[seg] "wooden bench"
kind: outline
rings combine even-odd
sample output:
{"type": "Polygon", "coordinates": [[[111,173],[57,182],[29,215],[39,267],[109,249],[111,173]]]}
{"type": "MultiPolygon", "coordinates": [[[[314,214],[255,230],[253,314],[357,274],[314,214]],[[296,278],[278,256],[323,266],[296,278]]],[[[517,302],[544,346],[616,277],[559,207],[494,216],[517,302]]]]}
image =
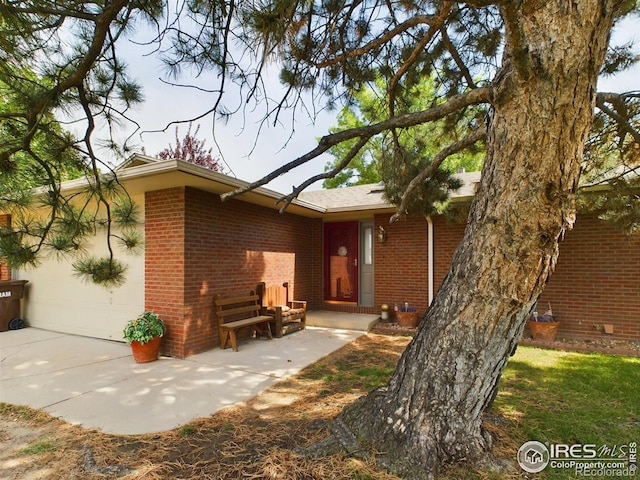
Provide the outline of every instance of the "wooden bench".
{"type": "Polygon", "coordinates": [[[285,334],[304,329],[306,325],[306,314],[307,302],[298,300],[289,300],[289,282],[284,282],[282,286],[278,285],[267,286],[263,281],[258,286],[257,290],[262,307],[261,314],[270,316],[274,335],[279,338],[285,334]]]}
{"type": "Polygon", "coordinates": [[[272,339],[269,321],[273,320],[271,316],[263,315],[260,314],[261,306],[259,303],[259,296],[253,293],[247,296],[222,299],[216,294],[214,298],[214,304],[216,313],[218,320],[220,343],[220,348],[225,349],[229,340],[233,351],[238,352],[237,343],[236,331],[249,326],[258,337],[265,335],[270,339],[272,339]]]}

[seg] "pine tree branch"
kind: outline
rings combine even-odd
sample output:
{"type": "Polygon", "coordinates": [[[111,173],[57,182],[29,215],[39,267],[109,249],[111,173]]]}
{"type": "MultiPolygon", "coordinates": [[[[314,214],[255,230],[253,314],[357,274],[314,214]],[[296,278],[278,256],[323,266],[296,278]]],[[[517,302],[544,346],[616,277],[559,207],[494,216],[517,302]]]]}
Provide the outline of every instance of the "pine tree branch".
{"type": "Polygon", "coordinates": [[[105,206],[107,218],[106,227],[106,244],[109,255],[109,259],[113,260],[114,256],[111,241],[112,220],[111,213],[111,207],[104,195],[100,173],[97,166],[97,158],[94,153],[91,142],[91,136],[95,128],[95,122],[83,84],[81,83],[78,88],[80,102],[88,122],[85,133],[84,142],[88,149],[91,161],[92,171],[93,177],[96,183],[96,187],[95,191],[98,197],[98,202],[105,206]]]}
{"type": "Polygon", "coordinates": [[[388,88],[389,94],[389,109],[391,117],[395,115],[395,94],[396,88],[402,78],[425,50],[426,46],[441,29],[447,17],[450,13],[453,7],[453,2],[443,2],[439,12],[435,15],[430,23],[430,28],[415,46],[411,54],[399,69],[391,80],[388,88]]]}
{"type": "Polygon", "coordinates": [[[473,8],[479,9],[480,8],[484,8],[493,5],[499,5],[505,2],[503,1],[505,0],[467,0],[463,2],[473,8]]]}
{"type": "Polygon", "coordinates": [[[56,180],[54,175],[48,163],[44,160],[34,151],[30,148],[26,148],[26,153],[30,155],[38,164],[44,168],[48,176],[52,190],[50,195],[51,203],[51,210],[46,214],[47,218],[37,236],[38,240],[35,248],[32,246],[30,247],[33,254],[38,253],[42,248],[49,233],[52,229],[61,207],[60,200],[61,194],[59,184],[56,180]]]}
{"type": "Polygon", "coordinates": [[[491,91],[490,87],[483,87],[453,96],[437,106],[417,112],[399,115],[379,123],[351,129],[325,136],[320,141],[319,145],[330,144],[329,147],[350,139],[365,136],[372,136],[387,130],[394,128],[406,128],[440,119],[467,106],[486,103],[490,103],[490,97],[491,91]]]}
{"type": "Polygon", "coordinates": [[[468,88],[475,88],[477,87],[475,83],[468,68],[464,63],[459,53],[451,41],[445,26],[440,29],[441,33],[443,42],[445,46],[451,55],[459,69],[462,74],[467,82],[468,88]]]}
{"type": "Polygon", "coordinates": [[[640,166],[628,166],[624,165],[624,167],[621,171],[619,168],[612,168],[606,173],[615,172],[615,175],[606,175],[601,179],[597,181],[588,183],[586,186],[589,187],[593,187],[603,185],[610,185],[614,182],[618,181],[623,180],[627,177],[632,173],[636,176],[640,176],[640,166]]]}
{"type": "MultiPolygon", "coordinates": [[[[81,61],[70,75],[63,77],[58,85],[52,90],[56,95],[60,95],[66,91],[74,87],[79,87],[92,69],[102,52],[107,39],[112,22],[116,20],[122,9],[128,6],[129,0],[116,0],[108,4],[100,14],[94,19],[95,27],[89,48],[83,56],[81,61]]],[[[41,109],[44,106],[40,105],[41,109]]]]}
{"type": "Polygon", "coordinates": [[[344,169],[366,144],[370,139],[370,137],[361,137],[357,144],[353,146],[345,157],[332,169],[328,171],[309,178],[298,187],[294,187],[292,193],[278,199],[276,203],[285,202],[281,208],[279,213],[283,213],[297,196],[306,188],[317,181],[325,179],[333,178],[344,169]]]}
{"type": "Polygon", "coordinates": [[[98,18],[98,15],[90,13],[86,11],[67,9],[60,9],[50,8],[40,5],[35,8],[28,8],[12,6],[11,10],[17,13],[31,15],[39,15],[56,16],[62,18],[74,18],[83,20],[94,21],[98,18]]]}
{"type": "Polygon", "coordinates": [[[411,193],[421,184],[430,179],[445,159],[451,155],[471,146],[477,142],[486,138],[487,134],[487,128],[483,127],[469,135],[463,139],[453,143],[442,149],[432,160],[429,164],[420,174],[413,178],[407,187],[401,198],[401,202],[396,211],[390,219],[390,223],[396,222],[406,211],[411,193]]]}
{"type": "Polygon", "coordinates": [[[397,128],[406,128],[440,119],[467,106],[486,103],[490,103],[491,89],[487,87],[482,87],[452,97],[440,105],[418,112],[400,115],[375,124],[350,129],[321,137],[317,147],[306,154],[290,162],[275,170],[261,179],[227,193],[220,195],[223,201],[229,199],[260,187],[280,176],[312,160],[336,145],[354,138],[370,138],[382,132],[397,128]]]}
{"type": "MultiPolygon", "coordinates": [[[[430,28],[415,46],[410,56],[403,64],[390,81],[388,89],[388,104],[389,114],[391,117],[395,116],[396,90],[400,81],[424,51],[429,42],[434,38],[435,34],[443,28],[445,22],[453,7],[453,2],[444,2],[430,24],[430,28]]],[[[401,150],[397,128],[391,130],[393,140],[394,152],[397,156],[401,150]]]]}
{"type": "Polygon", "coordinates": [[[599,109],[617,123],[621,131],[629,134],[637,144],[640,144],[640,132],[635,129],[631,124],[627,115],[624,100],[630,96],[607,92],[599,92],[596,96],[596,104],[599,109]],[[606,106],[606,103],[613,105],[616,111],[613,110],[606,106]]]}
{"type": "Polygon", "coordinates": [[[90,20],[94,22],[95,26],[89,47],[76,67],[66,76],[60,78],[59,82],[44,95],[39,96],[36,101],[30,104],[28,109],[22,115],[27,119],[28,127],[27,133],[22,137],[21,146],[2,152],[3,156],[11,155],[20,150],[27,150],[37,131],[41,120],[49,106],[56,103],[57,99],[70,89],[80,87],[102,53],[107,40],[112,22],[117,19],[123,8],[128,7],[128,0],[116,0],[104,8],[101,13],[93,16],[90,20]]]}
{"type": "Polygon", "coordinates": [[[313,64],[317,68],[324,68],[338,64],[349,58],[354,58],[363,55],[376,49],[387,43],[397,36],[416,26],[425,24],[431,26],[436,21],[437,15],[417,15],[412,17],[391,29],[360,48],[354,49],[313,64]]]}

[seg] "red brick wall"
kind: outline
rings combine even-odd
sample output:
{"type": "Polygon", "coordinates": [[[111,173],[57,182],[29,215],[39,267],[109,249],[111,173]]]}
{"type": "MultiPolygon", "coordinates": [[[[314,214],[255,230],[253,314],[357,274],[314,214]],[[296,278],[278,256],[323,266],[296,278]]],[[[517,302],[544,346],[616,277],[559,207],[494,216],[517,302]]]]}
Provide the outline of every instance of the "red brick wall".
{"type": "MultiPolygon", "coordinates": [[[[212,309],[213,296],[217,293],[224,297],[247,294],[261,281],[271,284],[289,281],[293,286],[293,298],[308,300],[308,308],[378,314],[381,303],[408,302],[422,313],[428,308],[427,221],[421,217],[409,217],[389,226],[387,214],[375,216],[375,230],[381,224],[387,232],[387,242],[375,242],[374,252],[375,274],[375,298],[373,307],[325,304],[323,299],[322,222],[248,204],[237,200],[221,203],[218,196],[194,189],[177,188],[146,194],[146,307],[161,314],[169,326],[169,333],[165,341],[165,354],[183,357],[218,345],[217,325],[212,309]]],[[[560,335],[590,337],[604,335],[599,330],[605,322],[614,325],[614,338],[640,338],[640,284],[637,280],[640,269],[640,244],[595,219],[581,216],[563,243],[557,269],[541,298],[542,306],[550,301],[561,320],[560,335]]],[[[434,221],[434,284],[436,291],[447,273],[454,251],[463,235],[465,226],[436,217],[434,221]]]]}
{"type": "Polygon", "coordinates": [[[387,232],[386,242],[382,243],[378,242],[376,237],[374,250],[375,258],[375,304],[377,313],[382,303],[387,303],[392,309],[395,301],[400,307],[407,301],[411,306],[416,307],[421,314],[425,312],[428,306],[428,225],[425,217],[403,217],[397,222],[389,225],[389,214],[375,216],[375,231],[381,225],[387,232]]]}
{"type": "MultiPolygon", "coordinates": [[[[549,302],[561,322],[558,336],[569,338],[591,338],[640,339],[640,239],[627,236],[594,217],[581,215],[560,246],[560,255],[556,269],[539,300],[540,310],[545,311],[549,302]],[[604,324],[614,325],[614,335],[605,335],[602,331],[604,324]]],[[[435,267],[434,280],[436,292],[447,272],[455,250],[464,233],[465,224],[448,223],[444,218],[434,218],[435,240],[435,267]]]]}
{"type": "MultiPolygon", "coordinates": [[[[0,258],[0,280],[11,280],[12,278],[11,274],[11,270],[5,262],[3,258],[0,258]]],[[[11,216],[7,214],[0,214],[0,226],[5,227],[11,227],[11,216]]]]}
{"type": "Polygon", "coordinates": [[[556,269],[539,301],[539,310],[544,311],[550,301],[554,313],[560,320],[559,337],[635,339],[640,341],[640,238],[627,236],[592,216],[578,216],[574,229],[568,233],[560,246],[560,254],[556,269]],[[603,324],[613,324],[614,334],[610,335],[602,333],[603,324]]]}
{"type": "Polygon", "coordinates": [[[449,270],[455,250],[463,237],[466,223],[457,223],[450,221],[443,217],[433,217],[434,229],[434,255],[435,259],[434,266],[434,294],[437,292],[449,270]]]}
{"type": "Polygon", "coordinates": [[[168,319],[169,329],[165,345],[165,353],[175,356],[184,357],[219,345],[217,321],[213,312],[213,298],[216,293],[223,297],[246,295],[262,281],[271,284],[289,281],[292,286],[292,297],[303,300],[312,297],[314,272],[313,249],[321,235],[321,221],[308,219],[235,200],[222,203],[217,195],[189,188],[148,193],[146,203],[147,260],[152,260],[153,266],[147,265],[147,275],[152,270],[158,271],[167,260],[172,270],[171,280],[152,283],[147,279],[146,305],[168,319]],[[184,239],[184,248],[171,245],[184,239]]]}

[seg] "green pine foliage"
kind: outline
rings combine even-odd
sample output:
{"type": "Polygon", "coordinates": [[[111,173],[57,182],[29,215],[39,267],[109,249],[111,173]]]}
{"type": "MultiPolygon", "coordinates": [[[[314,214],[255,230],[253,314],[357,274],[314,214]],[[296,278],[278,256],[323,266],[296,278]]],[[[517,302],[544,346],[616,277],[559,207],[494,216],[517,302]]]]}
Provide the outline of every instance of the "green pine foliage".
{"type": "MultiPolygon", "coordinates": [[[[397,133],[403,151],[400,161],[407,162],[406,152],[411,152],[424,166],[448,143],[467,134],[471,125],[481,123],[486,115],[485,109],[470,109],[463,114],[463,121],[457,126],[451,119],[419,125],[410,129],[403,129],[397,133]]],[[[334,177],[324,181],[323,188],[336,188],[342,186],[359,185],[384,181],[388,183],[393,178],[383,178],[383,166],[392,162],[394,155],[393,137],[387,133],[374,137],[343,170],[334,177]]],[[[338,132],[346,129],[360,127],[384,120],[388,108],[384,101],[384,81],[380,78],[374,83],[353,94],[353,100],[339,112],[336,126],[331,128],[331,132],[338,132]]],[[[453,173],[461,169],[468,171],[477,171],[481,169],[484,156],[483,145],[474,145],[469,150],[451,155],[442,163],[442,170],[453,173]]],[[[434,79],[425,77],[416,88],[415,86],[402,102],[403,113],[415,112],[428,108],[436,94],[434,79]]],[[[335,159],[325,165],[325,171],[333,170],[355,142],[353,140],[333,147],[330,152],[335,159]]]]}
{"type": "MultiPolygon", "coordinates": [[[[384,180],[389,200],[403,204],[403,212],[440,212],[445,192],[454,186],[448,175],[460,166],[472,171],[482,166],[483,141],[491,130],[491,106],[505,46],[505,14],[511,12],[515,23],[521,9],[536,8],[536,1],[497,6],[491,2],[364,2],[276,0],[258,3],[188,0],[175,5],[156,0],[89,3],[69,0],[37,1],[0,3],[0,211],[12,214],[14,231],[0,231],[0,253],[14,266],[37,264],[39,256],[53,252],[85,259],[84,236],[104,228],[108,261],[76,262],[93,282],[117,282],[124,271],[113,260],[119,244],[132,251],[142,244],[134,231],[137,220],[125,191],[114,177],[103,177],[111,169],[96,147],[109,149],[120,158],[131,151],[130,144],[118,140],[122,122],[132,123],[128,112],[144,100],[143,88],[134,78],[135,71],[121,60],[120,49],[142,25],[154,29],[150,51],[164,60],[170,80],[211,94],[211,101],[193,121],[212,115],[216,121],[264,106],[264,122],[279,123],[285,111],[312,113],[328,109],[341,110],[337,126],[304,155],[246,188],[254,188],[329,151],[336,159],[325,171],[297,187],[287,199],[289,203],[307,184],[327,179],[327,187],[384,180]],[[278,67],[285,92],[274,97],[268,89],[267,70],[278,67]],[[67,179],[87,177],[88,189],[68,195],[59,186],[67,179]],[[80,126],[75,138],[59,126],[61,117],[80,126]],[[415,189],[410,182],[416,173],[425,177],[415,189]],[[232,91],[231,104],[224,103],[232,91]]],[[[637,231],[637,214],[616,215],[616,209],[637,212],[634,180],[639,164],[638,92],[597,95],[593,133],[585,149],[584,183],[606,187],[607,197],[618,195],[617,201],[591,204],[603,217],[624,224],[629,232],[637,231]]],[[[602,75],[611,75],[639,61],[633,45],[611,47],[602,75]]],[[[639,12],[636,2],[624,1],[613,6],[619,19],[639,12]]]]}
{"type": "Polygon", "coordinates": [[[0,255],[12,268],[36,267],[43,256],[72,257],[77,273],[95,283],[108,286],[121,284],[127,267],[114,258],[114,248],[118,243],[128,250],[140,249],[141,235],[136,231],[139,220],[131,200],[113,175],[104,175],[110,168],[96,153],[97,142],[121,153],[127,149],[115,140],[114,133],[128,110],[143,100],[141,86],[131,79],[115,48],[116,43],[131,30],[135,21],[154,21],[163,15],[163,4],[159,2],[92,4],[65,0],[54,2],[37,2],[3,3],[0,7],[0,132],[0,212],[11,215],[11,228],[0,228],[0,255]],[[93,234],[103,230],[106,241],[107,258],[87,257],[85,245],[93,234]],[[85,189],[65,191],[61,187],[64,181],[85,178],[85,189]],[[85,129],[84,133],[76,136],[63,129],[59,118],[85,129]],[[107,138],[98,142],[93,138],[99,123],[107,126],[107,138]]]}

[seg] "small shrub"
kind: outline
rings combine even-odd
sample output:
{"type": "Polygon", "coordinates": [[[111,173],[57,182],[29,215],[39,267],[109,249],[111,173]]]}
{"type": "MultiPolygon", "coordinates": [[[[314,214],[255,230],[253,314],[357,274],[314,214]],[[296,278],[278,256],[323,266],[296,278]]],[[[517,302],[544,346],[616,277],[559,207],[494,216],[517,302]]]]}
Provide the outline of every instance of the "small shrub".
{"type": "Polygon", "coordinates": [[[123,331],[123,337],[129,343],[135,341],[145,344],[155,337],[162,337],[166,330],[163,322],[157,314],[149,311],[145,311],[135,319],[129,321],[123,331]]]}

